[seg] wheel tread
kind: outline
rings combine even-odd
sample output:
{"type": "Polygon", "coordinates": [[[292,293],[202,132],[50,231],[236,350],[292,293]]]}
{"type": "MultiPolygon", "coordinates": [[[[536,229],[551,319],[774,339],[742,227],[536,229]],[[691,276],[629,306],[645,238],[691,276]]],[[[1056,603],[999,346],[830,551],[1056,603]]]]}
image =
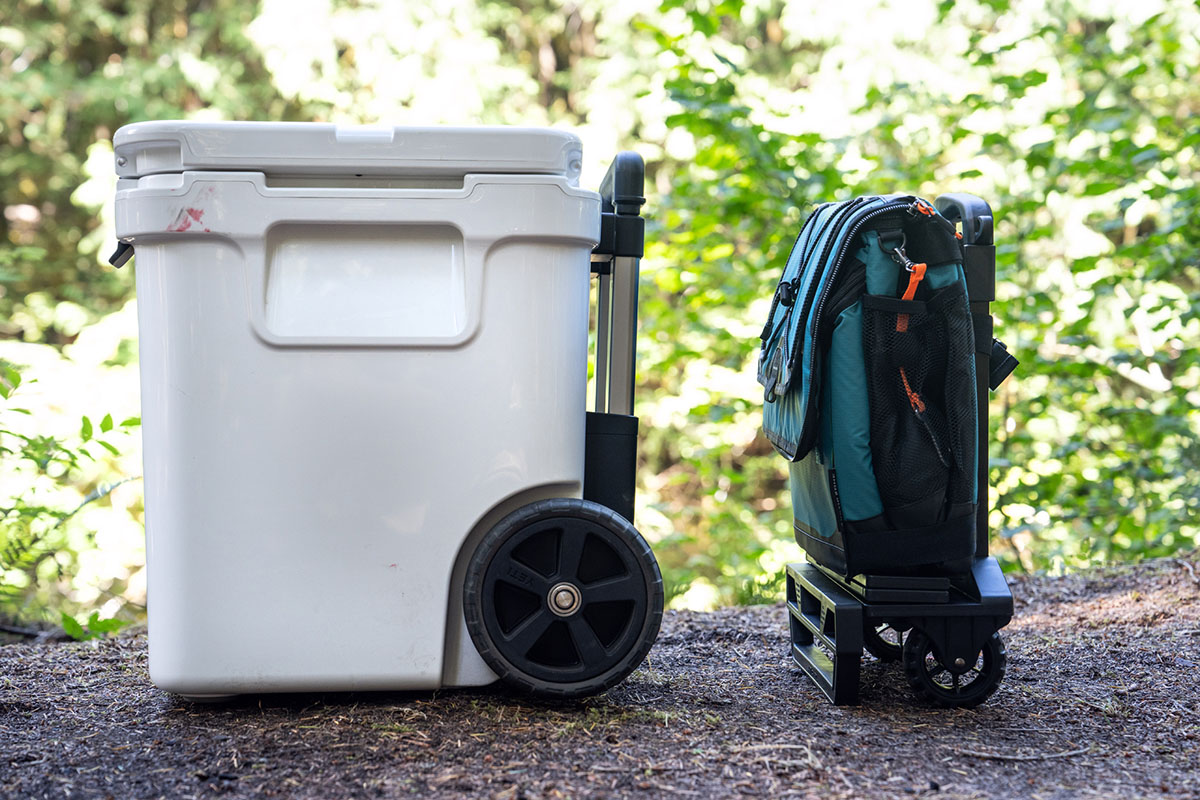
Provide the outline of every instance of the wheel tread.
{"type": "Polygon", "coordinates": [[[662,618],[664,595],[661,575],[651,547],[628,520],[610,509],[589,501],[570,498],[553,498],[535,502],[516,510],[503,519],[482,538],[471,559],[464,582],[464,612],[469,633],[481,657],[506,685],[546,699],[566,700],[600,693],[620,682],[641,664],[657,637],[662,618]],[[616,666],[596,678],[567,684],[556,683],[529,676],[513,665],[497,650],[487,632],[482,613],[484,577],[493,555],[508,537],[541,518],[566,514],[591,522],[619,534],[632,533],[622,537],[639,563],[651,567],[650,593],[647,614],[635,646],[616,666]]]}
{"type": "Polygon", "coordinates": [[[973,708],[983,703],[995,693],[1006,674],[1007,652],[999,633],[994,631],[985,642],[981,654],[991,649],[991,662],[987,673],[979,678],[986,683],[978,690],[968,695],[963,700],[955,700],[934,690],[929,684],[924,662],[925,656],[932,646],[932,642],[924,632],[913,629],[906,638],[903,649],[903,667],[910,687],[929,702],[944,708],[973,708]]]}

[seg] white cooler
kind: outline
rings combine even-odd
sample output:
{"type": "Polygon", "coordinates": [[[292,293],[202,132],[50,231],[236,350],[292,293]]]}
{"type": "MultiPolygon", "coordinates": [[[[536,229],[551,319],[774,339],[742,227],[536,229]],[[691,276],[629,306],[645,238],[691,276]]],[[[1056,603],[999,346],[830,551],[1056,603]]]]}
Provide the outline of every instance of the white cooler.
{"type": "Polygon", "coordinates": [[[634,559],[646,592],[646,618],[629,620],[631,647],[602,630],[600,651],[584,639],[592,584],[599,609],[621,581],[586,568],[629,537],[619,516],[583,499],[590,256],[601,236],[601,198],[578,187],[581,143],[565,131],[511,128],[349,128],[325,124],[148,122],[124,126],[115,135],[117,238],[136,251],[144,441],[151,679],[166,690],[195,697],[269,691],[422,689],[487,684],[501,676],[526,689],[559,696],[599,692],[637,667],[657,632],[662,580],[634,559]],[[487,570],[523,573],[539,546],[559,561],[508,579],[487,570]],[[464,583],[473,569],[474,627],[464,612],[464,583]],[[560,567],[573,542],[581,549],[571,570],[560,567]]]}

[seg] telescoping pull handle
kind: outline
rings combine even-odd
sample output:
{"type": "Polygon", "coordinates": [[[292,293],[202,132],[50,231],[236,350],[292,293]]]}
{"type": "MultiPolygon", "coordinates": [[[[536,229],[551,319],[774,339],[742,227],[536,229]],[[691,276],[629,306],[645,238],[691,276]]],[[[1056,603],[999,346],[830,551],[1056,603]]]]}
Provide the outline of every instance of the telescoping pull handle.
{"type": "Polygon", "coordinates": [[[594,411],[587,414],[583,498],[605,505],[628,519],[633,520],[636,477],[638,420],[633,414],[638,303],[639,262],[644,250],[644,221],[640,215],[644,202],[644,161],[634,152],[620,152],[612,162],[601,184],[601,240],[593,251],[591,269],[598,277],[596,316],[595,384],[596,388],[594,411]]]}
{"type": "MultiPolygon", "coordinates": [[[[600,186],[601,202],[601,231],[600,242],[593,251],[594,255],[601,256],[641,258],[644,252],[644,222],[639,212],[644,202],[644,160],[637,153],[626,151],[618,154],[611,164],[600,186]]],[[[593,264],[593,271],[603,275],[603,269],[597,269],[594,264],[605,264],[604,260],[593,264]]]]}
{"type": "Polygon", "coordinates": [[[639,263],[644,251],[644,221],[639,214],[644,203],[644,162],[639,154],[627,151],[619,153],[610,166],[601,184],[601,240],[593,250],[591,269],[599,278],[597,307],[596,386],[595,412],[632,415],[638,304],[639,263]]]}
{"type": "MultiPolygon", "coordinates": [[[[994,219],[991,207],[981,198],[967,193],[951,193],[936,197],[935,206],[945,219],[962,224],[963,262],[975,341],[975,354],[977,409],[977,454],[988,453],[988,390],[994,390],[1016,367],[1018,362],[995,336],[989,305],[995,298],[995,266],[994,219]]],[[[976,559],[987,556],[989,549],[988,459],[982,456],[978,461],[977,482],[976,559]]]]}

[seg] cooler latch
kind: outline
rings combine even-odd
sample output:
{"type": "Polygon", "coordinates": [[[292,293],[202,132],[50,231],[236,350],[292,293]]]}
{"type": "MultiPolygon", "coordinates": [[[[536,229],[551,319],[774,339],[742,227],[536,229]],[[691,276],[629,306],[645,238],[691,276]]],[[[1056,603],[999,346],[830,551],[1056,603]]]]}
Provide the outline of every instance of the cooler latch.
{"type": "Polygon", "coordinates": [[[122,241],[118,241],[117,248],[115,252],[109,257],[108,262],[114,267],[118,269],[125,265],[134,254],[134,250],[133,246],[130,242],[122,241]]]}

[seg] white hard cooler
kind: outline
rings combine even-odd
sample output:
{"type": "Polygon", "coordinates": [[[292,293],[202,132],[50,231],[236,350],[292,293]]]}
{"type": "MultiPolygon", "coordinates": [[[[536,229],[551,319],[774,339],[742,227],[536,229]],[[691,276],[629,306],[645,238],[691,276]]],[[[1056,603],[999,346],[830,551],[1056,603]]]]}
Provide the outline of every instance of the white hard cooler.
{"type": "Polygon", "coordinates": [[[573,135],[553,130],[354,128],[315,124],[150,122],[122,127],[114,139],[118,173],[117,236],[136,249],[144,441],[151,678],[163,689],[189,695],[308,690],[407,689],[486,684],[496,679],[466,635],[460,595],[466,554],[508,512],[542,498],[580,496],[583,471],[590,251],[599,238],[599,196],[577,188],[581,145],[573,135]]]}

